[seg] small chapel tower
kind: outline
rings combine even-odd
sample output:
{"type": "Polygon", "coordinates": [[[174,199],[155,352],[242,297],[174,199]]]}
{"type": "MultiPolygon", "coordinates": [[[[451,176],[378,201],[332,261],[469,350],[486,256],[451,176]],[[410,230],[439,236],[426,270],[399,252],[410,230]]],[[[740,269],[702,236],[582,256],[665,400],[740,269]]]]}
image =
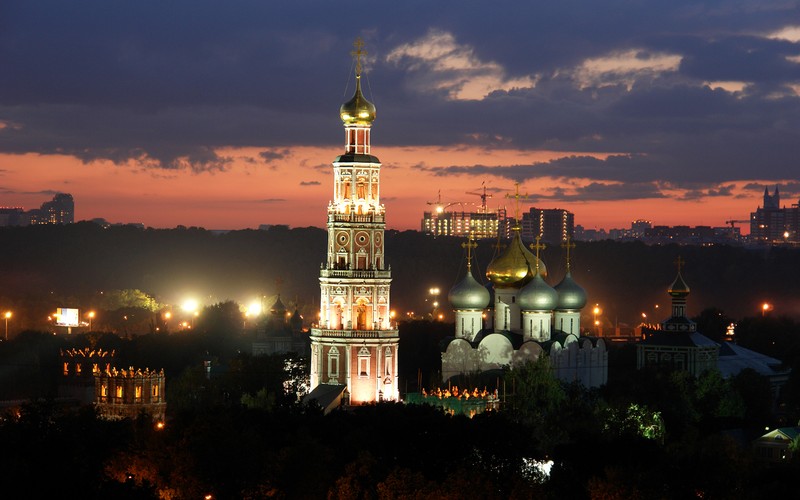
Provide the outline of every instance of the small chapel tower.
{"type": "Polygon", "coordinates": [[[366,54],[361,40],[357,39],[352,54],[355,59],[355,94],[339,108],[345,132],[345,152],[333,161],[333,197],[327,208],[327,227],[328,233],[327,258],[320,271],[321,296],[319,322],[311,331],[311,390],[322,384],[345,386],[351,404],[362,404],[385,400],[399,400],[397,367],[399,335],[390,315],[390,291],[391,273],[386,265],[384,247],[385,207],[380,202],[380,160],[371,154],[370,139],[371,127],[376,115],[375,106],[364,97],[361,87],[362,57],[366,54]]]}

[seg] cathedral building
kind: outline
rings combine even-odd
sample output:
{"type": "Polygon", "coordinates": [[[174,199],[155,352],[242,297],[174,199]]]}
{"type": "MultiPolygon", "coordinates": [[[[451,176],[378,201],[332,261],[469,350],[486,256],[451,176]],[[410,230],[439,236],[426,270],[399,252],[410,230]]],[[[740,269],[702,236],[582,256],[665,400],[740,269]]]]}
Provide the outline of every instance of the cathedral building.
{"type": "Polygon", "coordinates": [[[569,250],[575,246],[568,241],[563,245],[567,250],[567,271],[560,283],[553,287],[546,282],[547,270],[537,253],[545,247],[537,241],[533,246],[537,255],[532,254],[521,241],[521,230],[518,225],[512,231],[512,238],[505,250],[494,258],[487,268],[488,287],[481,285],[472,274],[471,251],[475,246],[471,239],[464,245],[467,250],[467,273],[450,291],[448,297],[455,314],[455,335],[447,343],[442,354],[442,378],[446,381],[456,376],[497,370],[535,360],[544,355],[549,355],[556,377],[567,382],[577,381],[588,387],[599,387],[607,382],[608,354],[603,340],[582,336],[580,326],[581,311],[587,303],[586,292],[571,278],[569,250]]]}
{"type": "Polygon", "coordinates": [[[362,41],[357,40],[353,54],[356,60],[355,92],[352,98],[340,107],[340,117],[343,123],[345,135],[344,153],[333,161],[333,198],[327,208],[327,260],[321,267],[319,277],[321,293],[319,321],[311,330],[311,392],[306,399],[315,399],[315,393],[334,394],[344,401],[354,405],[399,399],[398,380],[398,355],[399,333],[390,316],[390,294],[391,272],[386,263],[384,245],[385,207],[380,201],[380,160],[371,153],[371,128],[376,116],[376,107],[364,97],[361,87],[361,59],[365,54],[362,41]]]}

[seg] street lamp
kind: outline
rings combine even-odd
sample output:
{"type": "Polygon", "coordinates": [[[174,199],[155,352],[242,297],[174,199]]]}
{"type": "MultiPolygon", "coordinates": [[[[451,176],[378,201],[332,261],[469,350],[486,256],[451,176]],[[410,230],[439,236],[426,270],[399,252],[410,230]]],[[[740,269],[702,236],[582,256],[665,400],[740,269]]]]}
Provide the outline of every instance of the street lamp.
{"type": "Polygon", "coordinates": [[[441,290],[437,287],[433,287],[429,289],[429,292],[432,297],[433,295],[433,302],[432,300],[433,310],[431,311],[431,315],[432,319],[435,319],[436,311],[438,307],[438,296],[441,290]]]}
{"type": "Polygon", "coordinates": [[[91,333],[92,329],[92,321],[95,316],[95,312],[93,311],[91,311],[87,313],[87,316],[89,320],[89,330],[91,333]]]}
{"type": "Polygon", "coordinates": [[[596,333],[599,331],[599,320],[598,322],[597,316],[601,313],[601,309],[599,308],[599,304],[595,304],[595,305],[593,309],[594,318],[594,322],[596,333]]]}
{"type": "Polygon", "coordinates": [[[5,322],[5,339],[7,342],[8,338],[8,320],[12,317],[12,313],[10,311],[6,311],[4,314],[5,322]]]}
{"type": "Polygon", "coordinates": [[[762,317],[764,317],[766,313],[767,312],[772,308],[771,304],[770,304],[766,302],[762,304],[762,317]]]}

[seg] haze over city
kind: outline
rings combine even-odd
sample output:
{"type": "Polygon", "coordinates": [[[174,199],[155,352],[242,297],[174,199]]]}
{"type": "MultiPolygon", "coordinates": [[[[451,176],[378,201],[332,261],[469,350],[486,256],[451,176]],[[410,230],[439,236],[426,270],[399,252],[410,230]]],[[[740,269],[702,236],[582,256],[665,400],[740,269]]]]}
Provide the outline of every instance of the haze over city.
{"type": "Polygon", "coordinates": [[[438,196],[455,209],[471,209],[482,201],[474,193],[486,185],[491,209],[506,205],[517,181],[528,205],[565,208],[575,213],[576,223],[588,227],[626,227],[633,218],[651,218],[655,223],[723,226],[728,219],[743,219],[759,205],[765,186],[778,187],[789,205],[800,195],[796,171],[800,147],[800,19],[797,3],[752,1],[730,2],[583,2],[503,3],[415,2],[394,6],[363,2],[239,3],[222,11],[216,2],[127,3],[111,8],[106,2],[5,1],[0,13],[0,191],[3,205],[34,208],[57,192],[70,192],[76,199],[76,220],[102,217],[114,222],[140,222],[152,227],[199,226],[214,229],[239,229],[263,224],[324,225],[324,208],[331,197],[331,161],[344,147],[337,106],[352,93],[354,83],[349,53],[357,35],[366,41],[365,94],[377,107],[372,150],[384,163],[382,201],[387,205],[389,229],[418,229],[421,215],[438,196]]]}

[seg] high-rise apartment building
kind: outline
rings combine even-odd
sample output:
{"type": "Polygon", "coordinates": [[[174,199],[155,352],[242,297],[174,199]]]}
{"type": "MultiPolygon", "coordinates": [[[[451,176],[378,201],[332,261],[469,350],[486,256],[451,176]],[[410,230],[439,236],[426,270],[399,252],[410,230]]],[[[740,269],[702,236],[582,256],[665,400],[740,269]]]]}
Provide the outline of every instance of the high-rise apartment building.
{"type": "Polygon", "coordinates": [[[750,238],[752,242],[764,244],[800,244],[800,201],[790,207],[780,207],[780,194],[777,185],[774,194],[770,195],[766,187],[762,207],[757,208],[756,212],[751,213],[750,224],[750,238]]]}
{"type": "Polygon", "coordinates": [[[532,240],[539,236],[543,242],[554,244],[559,244],[565,242],[574,238],[574,214],[564,209],[545,209],[531,208],[528,212],[522,214],[521,226],[523,239],[528,240],[532,240]]]}

